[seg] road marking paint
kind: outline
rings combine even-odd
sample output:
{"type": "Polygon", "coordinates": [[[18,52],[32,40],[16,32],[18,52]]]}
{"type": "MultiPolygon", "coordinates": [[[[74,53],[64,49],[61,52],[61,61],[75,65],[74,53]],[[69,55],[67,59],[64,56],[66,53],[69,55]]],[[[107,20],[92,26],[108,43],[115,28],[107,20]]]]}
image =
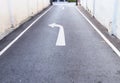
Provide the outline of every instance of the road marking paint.
{"type": "Polygon", "coordinates": [[[63,10],[66,8],[62,7],[63,10]]]}
{"type": "Polygon", "coordinates": [[[114,51],[120,58],[120,51],[109,41],[99,29],[86,17],[76,6],[77,11],[88,21],[88,22],[98,33],[105,41],[114,51]]]}
{"type": "Polygon", "coordinates": [[[55,27],[59,27],[59,30],[58,37],[56,42],[56,46],[65,46],[66,45],[65,40],[65,38],[64,29],[62,25],[59,25],[55,23],[51,24],[48,25],[53,28],[55,27]]]}
{"type": "Polygon", "coordinates": [[[2,50],[0,52],[0,56],[13,45],[22,35],[23,37],[23,34],[31,28],[38,20],[42,17],[49,11],[50,11],[50,9],[54,6],[52,6],[47,10],[34,21],[22,32],[11,42],[2,50]]]}

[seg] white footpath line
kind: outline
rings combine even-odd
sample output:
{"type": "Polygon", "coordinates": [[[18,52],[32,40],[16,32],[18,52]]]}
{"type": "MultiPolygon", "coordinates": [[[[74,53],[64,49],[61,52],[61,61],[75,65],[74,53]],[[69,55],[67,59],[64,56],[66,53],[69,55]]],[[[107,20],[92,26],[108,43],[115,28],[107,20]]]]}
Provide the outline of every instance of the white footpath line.
{"type": "Polygon", "coordinates": [[[77,7],[76,8],[78,11],[88,22],[99,34],[105,41],[114,51],[120,58],[120,51],[109,41],[99,29],[86,17],[77,7]]]}
{"type": "Polygon", "coordinates": [[[3,49],[0,51],[0,56],[8,49],[17,41],[20,37],[24,35],[24,33],[30,29],[38,20],[42,17],[49,11],[50,11],[50,9],[54,6],[52,6],[47,10],[34,21],[22,32],[11,42],[3,49]]]}

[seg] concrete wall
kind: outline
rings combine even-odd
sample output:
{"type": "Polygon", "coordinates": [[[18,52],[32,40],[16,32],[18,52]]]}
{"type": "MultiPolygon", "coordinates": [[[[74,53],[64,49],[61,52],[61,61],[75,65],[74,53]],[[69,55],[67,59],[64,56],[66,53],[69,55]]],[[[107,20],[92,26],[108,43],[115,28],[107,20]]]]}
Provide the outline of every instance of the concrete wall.
{"type": "Polygon", "coordinates": [[[119,39],[120,39],[120,0],[118,2],[118,8],[117,13],[116,17],[117,15],[116,20],[117,18],[116,25],[116,34],[119,39]]]}
{"type": "Polygon", "coordinates": [[[116,35],[119,39],[120,37],[120,18],[119,20],[120,16],[120,0],[81,0],[81,5],[92,15],[94,15],[97,20],[103,25],[107,28],[109,33],[112,34],[116,35]]]}
{"type": "Polygon", "coordinates": [[[1,17],[0,22],[0,39],[1,39],[16,28],[21,24],[27,20],[32,16],[33,16],[44,9],[45,8],[50,5],[50,0],[0,0],[0,19],[1,17]]]}

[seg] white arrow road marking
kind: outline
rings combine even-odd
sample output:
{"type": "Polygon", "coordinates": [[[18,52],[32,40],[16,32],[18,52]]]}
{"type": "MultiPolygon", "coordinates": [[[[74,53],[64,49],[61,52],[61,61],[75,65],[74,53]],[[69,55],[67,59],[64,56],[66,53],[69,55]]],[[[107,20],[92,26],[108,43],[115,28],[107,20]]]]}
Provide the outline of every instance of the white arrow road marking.
{"type": "Polygon", "coordinates": [[[66,8],[62,7],[63,10],[66,8]]]}
{"type": "Polygon", "coordinates": [[[58,37],[56,42],[56,46],[65,46],[66,45],[65,40],[65,38],[64,29],[62,25],[59,25],[55,23],[51,24],[48,25],[53,28],[55,27],[59,27],[59,30],[58,37]]]}

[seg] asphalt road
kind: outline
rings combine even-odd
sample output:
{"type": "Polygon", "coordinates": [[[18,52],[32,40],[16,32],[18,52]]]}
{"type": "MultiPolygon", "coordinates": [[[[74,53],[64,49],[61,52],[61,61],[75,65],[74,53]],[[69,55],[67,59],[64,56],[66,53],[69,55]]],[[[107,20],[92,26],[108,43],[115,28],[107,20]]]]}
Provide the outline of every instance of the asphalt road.
{"type": "Polygon", "coordinates": [[[71,5],[54,5],[52,9],[46,14],[27,31],[23,36],[4,53],[0,58],[0,83],[120,83],[120,59],[98,34],[86,20],[82,17],[80,13],[76,10],[75,5],[69,4],[71,5]],[[58,27],[54,28],[49,27],[48,25],[52,23],[56,23],[62,25],[64,29],[65,36],[66,46],[56,46],[56,42],[58,35],[59,29],[58,27]]]}

